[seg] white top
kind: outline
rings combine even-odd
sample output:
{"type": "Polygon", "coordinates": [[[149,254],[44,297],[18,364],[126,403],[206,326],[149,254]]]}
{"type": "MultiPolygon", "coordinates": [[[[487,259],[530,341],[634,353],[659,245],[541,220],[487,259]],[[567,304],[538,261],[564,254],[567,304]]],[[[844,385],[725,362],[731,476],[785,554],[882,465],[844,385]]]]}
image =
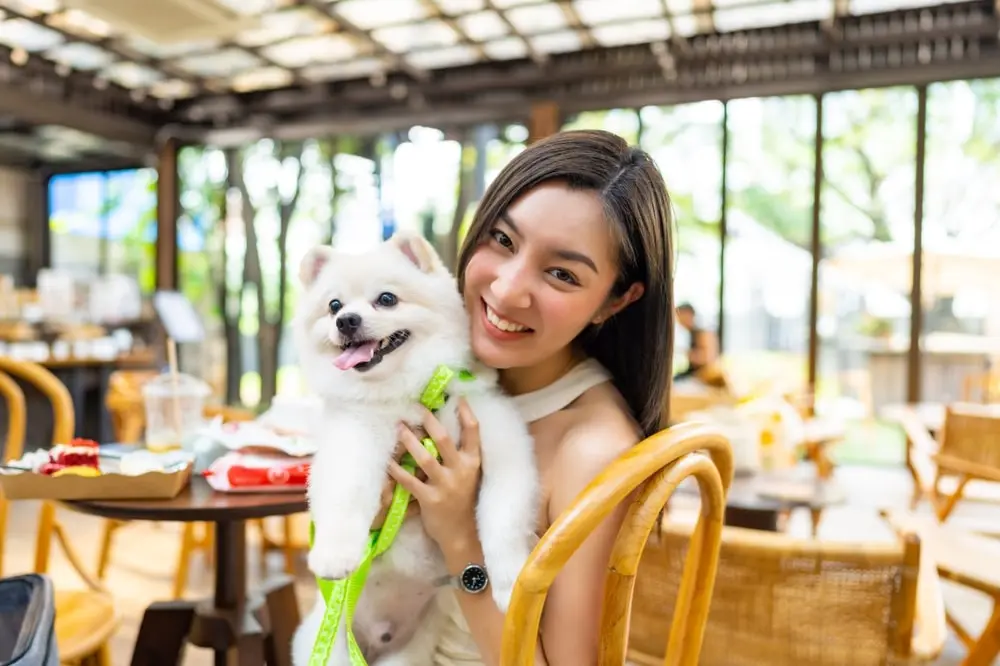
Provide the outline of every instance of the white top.
{"type": "MultiPolygon", "coordinates": [[[[535,422],[566,407],[591,388],[611,379],[610,373],[595,359],[586,359],[575,366],[567,373],[553,383],[538,390],[517,396],[513,398],[520,413],[527,423],[535,422]]],[[[483,662],[460,607],[455,591],[443,591],[437,598],[448,616],[433,661],[434,666],[482,666],[483,662]]]]}

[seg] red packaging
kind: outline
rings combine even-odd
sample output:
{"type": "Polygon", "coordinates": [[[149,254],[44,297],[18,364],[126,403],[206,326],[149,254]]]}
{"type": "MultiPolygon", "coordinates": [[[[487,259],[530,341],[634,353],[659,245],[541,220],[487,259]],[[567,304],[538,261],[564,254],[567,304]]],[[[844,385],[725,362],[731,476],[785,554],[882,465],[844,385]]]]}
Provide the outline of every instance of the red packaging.
{"type": "Polygon", "coordinates": [[[310,466],[310,460],[296,457],[273,455],[250,454],[233,452],[216,459],[203,473],[211,487],[217,491],[230,492],[303,492],[307,485],[310,466]]]}

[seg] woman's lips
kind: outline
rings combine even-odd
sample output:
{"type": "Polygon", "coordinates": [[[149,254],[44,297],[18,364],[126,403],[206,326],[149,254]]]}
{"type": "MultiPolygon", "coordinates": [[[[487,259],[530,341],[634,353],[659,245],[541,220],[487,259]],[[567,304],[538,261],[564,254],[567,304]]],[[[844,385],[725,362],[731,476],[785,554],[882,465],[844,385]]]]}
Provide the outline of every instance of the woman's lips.
{"type": "Polygon", "coordinates": [[[481,316],[485,330],[492,337],[501,341],[512,341],[521,339],[533,332],[530,328],[509,320],[506,320],[497,313],[483,300],[482,303],[481,316]],[[518,327],[523,330],[507,330],[511,325],[518,327]]]}

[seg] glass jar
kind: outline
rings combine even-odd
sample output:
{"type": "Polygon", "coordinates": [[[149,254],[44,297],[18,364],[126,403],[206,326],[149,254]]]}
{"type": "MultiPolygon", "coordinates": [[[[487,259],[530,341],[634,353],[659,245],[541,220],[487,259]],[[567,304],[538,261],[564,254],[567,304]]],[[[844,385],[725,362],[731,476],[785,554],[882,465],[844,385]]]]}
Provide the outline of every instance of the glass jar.
{"type": "Polygon", "coordinates": [[[175,375],[165,373],[146,383],[142,389],[145,404],[146,426],[145,442],[147,449],[158,452],[188,448],[188,444],[205,425],[204,408],[211,389],[206,383],[195,377],[181,373],[175,375]]]}

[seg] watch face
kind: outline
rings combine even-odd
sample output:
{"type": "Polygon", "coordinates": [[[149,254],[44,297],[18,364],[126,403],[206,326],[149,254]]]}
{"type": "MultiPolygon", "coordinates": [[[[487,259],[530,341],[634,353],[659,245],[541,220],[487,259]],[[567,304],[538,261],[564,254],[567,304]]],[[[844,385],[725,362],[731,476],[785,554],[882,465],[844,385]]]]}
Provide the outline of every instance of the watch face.
{"type": "Polygon", "coordinates": [[[460,585],[464,591],[471,593],[478,593],[484,591],[488,584],[488,578],[486,570],[481,565],[469,564],[462,572],[459,578],[460,585]]]}

